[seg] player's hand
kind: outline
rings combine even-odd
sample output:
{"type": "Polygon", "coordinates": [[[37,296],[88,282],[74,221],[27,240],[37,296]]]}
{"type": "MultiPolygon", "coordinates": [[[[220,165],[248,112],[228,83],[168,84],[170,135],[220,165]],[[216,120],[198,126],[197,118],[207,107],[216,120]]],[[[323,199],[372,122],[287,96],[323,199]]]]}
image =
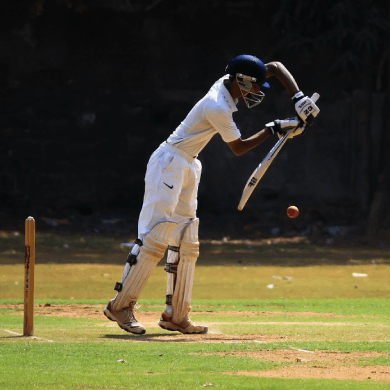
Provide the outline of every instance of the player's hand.
{"type": "Polygon", "coordinates": [[[284,135],[285,135],[287,131],[291,130],[292,131],[298,128],[299,125],[301,121],[296,117],[292,118],[288,118],[284,120],[281,120],[277,119],[272,122],[267,123],[265,126],[270,132],[272,134],[277,134],[279,138],[284,135]]]}
{"type": "Polygon", "coordinates": [[[292,99],[295,104],[295,109],[298,116],[306,125],[312,125],[314,118],[319,114],[320,110],[313,100],[309,97],[304,95],[300,90],[294,95],[292,99]]]}

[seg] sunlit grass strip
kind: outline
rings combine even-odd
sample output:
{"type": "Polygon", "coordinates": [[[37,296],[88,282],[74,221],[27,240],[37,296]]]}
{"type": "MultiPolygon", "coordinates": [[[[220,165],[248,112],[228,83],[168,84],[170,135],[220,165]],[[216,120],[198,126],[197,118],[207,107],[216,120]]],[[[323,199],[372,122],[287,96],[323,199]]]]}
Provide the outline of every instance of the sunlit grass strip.
{"type": "MultiPolygon", "coordinates": [[[[237,266],[229,265],[213,266],[197,265],[195,275],[193,293],[193,299],[268,299],[331,299],[342,298],[351,299],[374,298],[390,298],[390,286],[388,282],[388,265],[374,265],[290,267],[260,266],[237,266]],[[353,277],[353,273],[369,275],[361,278],[353,277]]],[[[38,262],[36,268],[36,284],[35,299],[110,299],[114,296],[113,287],[122,274],[123,266],[104,264],[86,264],[89,260],[85,258],[84,263],[74,264],[43,264],[38,262]]],[[[22,298],[23,265],[0,265],[0,286],[1,298],[22,298]]],[[[160,299],[163,303],[165,295],[166,274],[161,264],[152,274],[141,294],[141,299],[160,299]]],[[[64,260],[53,257],[52,262],[60,262],[64,260]]]]}

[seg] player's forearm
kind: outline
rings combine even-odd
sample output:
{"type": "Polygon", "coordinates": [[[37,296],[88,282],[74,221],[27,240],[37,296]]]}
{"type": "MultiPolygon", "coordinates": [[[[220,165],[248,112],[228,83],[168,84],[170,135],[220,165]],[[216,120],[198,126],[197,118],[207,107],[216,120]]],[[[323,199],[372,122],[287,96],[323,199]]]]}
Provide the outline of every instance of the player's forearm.
{"type": "Polygon", "coordinates": [[[300,90],[294,78],[291,74],[282,63],[278,62],[271,62],[266,64],[265,63],[266,71],[266,78],[274,76],[279,80],[291,96],[300,90]]]}
{"type": "Polygon", "coordinates": [[[270,133],[269,129],[264,129],[245,140],[239,139],[229,143],[228,144],[230,148],[236,156],[239,156],[244,154],[250,150],[254,148],[260,144],[266,139],[269,137],[270,133]]]}

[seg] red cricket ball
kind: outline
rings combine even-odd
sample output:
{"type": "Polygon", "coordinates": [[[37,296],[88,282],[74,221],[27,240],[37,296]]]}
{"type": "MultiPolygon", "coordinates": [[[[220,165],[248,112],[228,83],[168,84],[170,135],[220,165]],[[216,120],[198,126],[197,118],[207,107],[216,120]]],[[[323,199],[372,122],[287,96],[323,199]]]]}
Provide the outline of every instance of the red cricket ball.
{"type": "Polygon", "coordinates": [[[295,218],[299,215],[299,211],[297,207],[295,206],[289,206],[287,209],[287,216],[290,218],[295,218]]]}

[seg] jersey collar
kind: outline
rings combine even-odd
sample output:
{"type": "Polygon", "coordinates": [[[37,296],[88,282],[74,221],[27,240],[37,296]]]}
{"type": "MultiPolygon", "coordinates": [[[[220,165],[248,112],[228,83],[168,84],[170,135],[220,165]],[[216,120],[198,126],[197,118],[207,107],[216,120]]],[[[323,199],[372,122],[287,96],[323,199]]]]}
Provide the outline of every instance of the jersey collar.
{"type": "Polygon", "coordinates": [[[224,84],[224,80],[229,78],[229,75],[226,75],[222,80],[222,85],[221,92],[223,95],[224,99],[231,110],[231,112],[235,112],[238,111],[237,107],[229,91],[224,84]]]}

